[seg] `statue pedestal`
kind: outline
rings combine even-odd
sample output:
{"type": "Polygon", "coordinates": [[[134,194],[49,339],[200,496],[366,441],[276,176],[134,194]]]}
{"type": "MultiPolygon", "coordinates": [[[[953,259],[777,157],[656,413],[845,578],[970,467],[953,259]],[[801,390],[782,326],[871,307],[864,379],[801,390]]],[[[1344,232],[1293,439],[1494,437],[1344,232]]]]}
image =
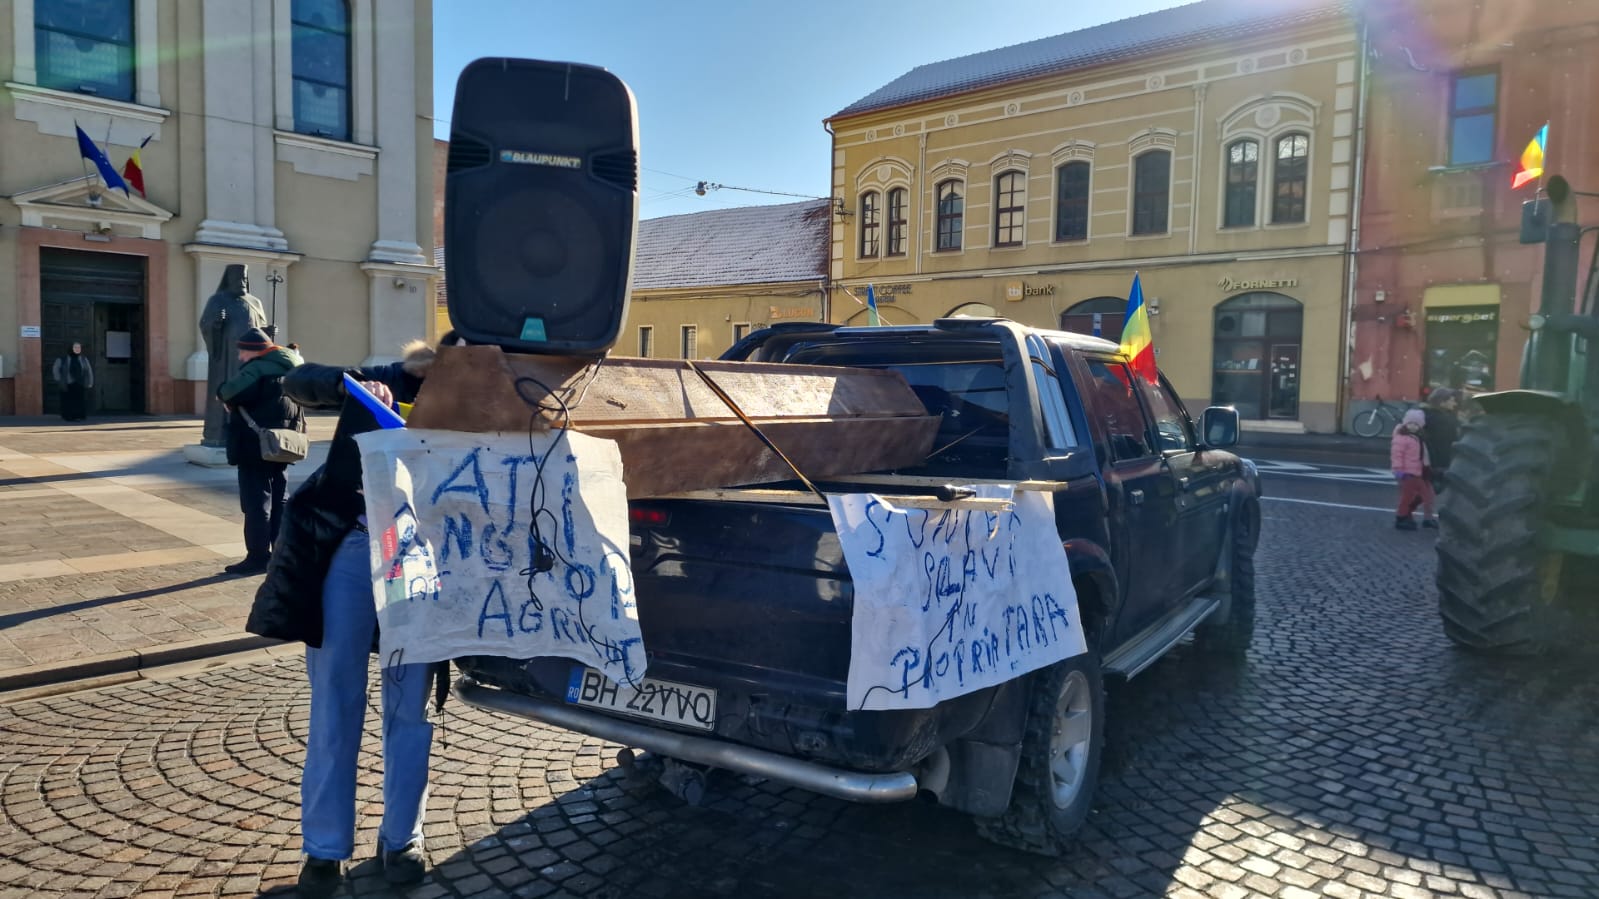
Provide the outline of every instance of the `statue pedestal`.
{"type": "Polygon", "coordinates": [[[224,468],[229,467],[226,458],[226,451],[224,447],[212,447],[201,444],[185,446],[183,450],[184,457],[189,463],[210,468],[224,468]]]}

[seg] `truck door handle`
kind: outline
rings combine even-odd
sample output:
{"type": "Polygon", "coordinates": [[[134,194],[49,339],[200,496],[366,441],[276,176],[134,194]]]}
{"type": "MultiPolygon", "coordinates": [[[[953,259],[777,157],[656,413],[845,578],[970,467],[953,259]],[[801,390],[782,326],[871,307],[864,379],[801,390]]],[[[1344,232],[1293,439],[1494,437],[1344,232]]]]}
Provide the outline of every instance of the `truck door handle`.
{"type": "Polygon", "coordinates": [[[1135,489],[1130,492],[1130,497],[1133,504],[1137,505],[1143,503],[1144,499],[1144,491],[1141,489],[1135,489]]]}
{"type": "Polygon", "coordinates": [[[1183,490],[1187,490],[1191,479],[1187,476],[1183,476],[1178,479],[1179,488],[1183,490]]]}

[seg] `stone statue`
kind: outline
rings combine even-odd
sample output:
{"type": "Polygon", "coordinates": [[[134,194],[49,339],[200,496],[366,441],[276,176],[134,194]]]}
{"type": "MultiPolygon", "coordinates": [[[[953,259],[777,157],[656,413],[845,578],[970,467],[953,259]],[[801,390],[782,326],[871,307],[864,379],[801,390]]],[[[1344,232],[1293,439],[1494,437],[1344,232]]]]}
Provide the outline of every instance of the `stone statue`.
{"type": "Polygon", "coordinates": [[[216,292],[207,300],[199,324],[208,355],[208,371],[205,414],[202,446],[225,447],[224,410],[215,393],[220,385],[237,374],[242,365],[238,360],[236,341],[250,328],[264,328],[268,323],[260,300],[248,293],[247,267],[241,264],[231,264],[226,267],[216,292]]]}

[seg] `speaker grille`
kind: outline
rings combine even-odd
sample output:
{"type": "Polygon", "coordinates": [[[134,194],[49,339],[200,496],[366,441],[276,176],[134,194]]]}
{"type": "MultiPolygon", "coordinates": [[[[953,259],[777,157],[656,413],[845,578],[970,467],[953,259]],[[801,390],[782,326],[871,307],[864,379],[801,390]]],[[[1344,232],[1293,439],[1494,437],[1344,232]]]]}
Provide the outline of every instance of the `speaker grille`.
{"type": "Polygon", "coordinates": [[[638,174],[636,153],[631,151],[595,155],[592,166],[594,176],[629,191],[636,191],[638,174]]]}
{"type": "Polygon", "coordinates": [[[447,166],[447,173],[488,165],[492,159],[492,148],[487,144],[466,136],[452,133],[449,143],[447,166]]]}

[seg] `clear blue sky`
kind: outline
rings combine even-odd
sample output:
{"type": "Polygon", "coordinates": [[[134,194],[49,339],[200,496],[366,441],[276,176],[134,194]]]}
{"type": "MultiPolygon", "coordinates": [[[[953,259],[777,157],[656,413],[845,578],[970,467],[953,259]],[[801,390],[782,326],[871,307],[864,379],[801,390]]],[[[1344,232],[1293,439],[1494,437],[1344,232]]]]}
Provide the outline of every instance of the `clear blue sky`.
{"type": "Polygon", "coordinates": [[[920,64],[1010,45],[1177,5],[1180,0],[1124,0],[1104,4],[1054,0],[1017,0],[996,6],[971,0],[813,0],[807,3],[780,3],[767,0],[604,0],[559,4],[543,0],[435,0],[435,135],[447,139],[456,76],[469,61],[482,56],[516,56],[600,65],[618,74],[635,92],[640,118],[642,219],[722,207],[795,201],[789,198],[722,189],[698,198],[689,189],[698,179],[743,187],[824,196],[828,193],[830,142],[821,120],[920,64]]]}

